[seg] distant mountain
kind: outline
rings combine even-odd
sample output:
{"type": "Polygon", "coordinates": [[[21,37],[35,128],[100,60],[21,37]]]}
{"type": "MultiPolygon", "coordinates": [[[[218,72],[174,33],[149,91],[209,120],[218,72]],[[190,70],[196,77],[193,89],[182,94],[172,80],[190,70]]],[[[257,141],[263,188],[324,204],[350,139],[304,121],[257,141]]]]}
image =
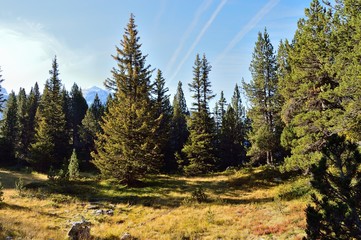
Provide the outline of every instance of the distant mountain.
{"type": "MultiPolygon", "coordinates": [[[[6,101],[8,98],[8,93],[6,89],[2,87],[0,93],[4,94],[3,95],[3,97],[6,101]]],[[[0,119],[2,119],[2,114],[0,111],[0,119]]],[[[3,109],[5,106],[5,102],[3,105],[3,109]]]]}
{"type": "Polygon", "coordinates": [[[98,87],[94,86],[95,87],[90,87],[92,88],[82,90],[83,95],[86,100],[86,101],[89,107],[93,102],[96,94],[98,94],[100,101],[104,104],[105,104],[108,96],[109,95],[109,91],[102,89],[98,87]]]}

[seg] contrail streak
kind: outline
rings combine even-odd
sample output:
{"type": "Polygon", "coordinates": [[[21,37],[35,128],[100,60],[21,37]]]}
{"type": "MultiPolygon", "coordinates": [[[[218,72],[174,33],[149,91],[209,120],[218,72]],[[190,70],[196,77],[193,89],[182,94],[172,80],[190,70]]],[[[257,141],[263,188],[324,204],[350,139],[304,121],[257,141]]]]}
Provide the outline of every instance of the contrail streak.
{"type": "Polygon", "coordinates": [[[179,55],[185,43],[189,36],[196,26],[197,25],[200,18],[204,12],[208,9],[212,2],[212,0],[205,0],[197,10],[193,20],[189,26],[186,31],[183,35],[179,45],[178,46],[176,50],[173,54],[167,66],[166,71],[167,72],[169,72],[169,70],[173,69],[173,66],[179,55]]]}
{"type": "Polygon", "coordinates": [[[217,16],[226,3],[228,1],[226,0],[222,0],[222,1],[218,6],[216,10],[215,10],[210,18],[202,29],[186,54],[178,66],[172,77],[171,76],[170,81],[172,81],[177,75],[184,64],[192,53],[194,49],[202,38],[217,16]]]}
{"type": "Polygon", "coordinates": [[[239,43],[247,33],[251,31],[262,18],[280,2],[280,0],[271,0],[247,23],[241,30],[232,40],[219,56],[217,58],[215,62],[215,64],[217,63],[225,57],[225,55],[239,43]]]}

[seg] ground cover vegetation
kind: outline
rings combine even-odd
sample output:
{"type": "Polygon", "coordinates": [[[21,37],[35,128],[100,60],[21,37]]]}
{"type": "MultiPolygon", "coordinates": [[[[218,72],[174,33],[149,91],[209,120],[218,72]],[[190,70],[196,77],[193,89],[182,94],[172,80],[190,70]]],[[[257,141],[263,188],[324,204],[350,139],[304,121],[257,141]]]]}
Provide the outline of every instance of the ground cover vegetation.
{"type": "MultiPolygon", "coordinates": [[[[70,220],[81,216],[96,222],[91,234],[100,239],[114,239],[123,232],[129,232],[141,239],[221,239],[257,238],[358,239],[361,235],[360,179],[361,93],[361,14],[361,3],[357,0],[339,0],[334,3],[313,0],[298,24],[293,40],[282,40],[276,52],[266,28],[258,34],[250,67],[253,78],[236,86],[229,104],[222,91],[218,98],[213,91],[209,75],[212,67],[205,54],[196,54],[193,68],[193,80],[187,85],[192,95],[191,108],[187,107],[181,81],[171,103],[165,78],[159,68],[156,72],[147,61],[147,55],[143,54],[134,15],[131,15],[123,36],[113,56],[116,65],[104,83],[111,92],[104,106],[96,95],[93,104],[87,105],[80,88],[74,83],[69,93],[61,83],[58,59],[54,57],[43,93],[36,82],[28,95],[22,87],[17,94],[11,92],[6,102],[0,93],[0,108],[2,112],[0,146],[0,166],[9,170],[1,170],[0,187],[0,237],[59,238],[64,237],[64,219],[70,220]],[[95,201],[113,211],[111,216],[93,215],[86,206],[95,201]],[[243,90],[250,104],[248,110],[243,106],[241,94],[243,90]],[[42,217],[45,224],[36,226],[30,221],[42,217]],[[209,106],[211,99],[217,101],[214,108],[209,106]],[[25,219],[20,216],[26,213],[30,216],[25,219]],[[65,202],[70,209],[64,209],[65,202]],[[24,227],[15,228],[19,224],[24,227]]],[[[0,84],[5,80],[0,76],[0,84]]]]}

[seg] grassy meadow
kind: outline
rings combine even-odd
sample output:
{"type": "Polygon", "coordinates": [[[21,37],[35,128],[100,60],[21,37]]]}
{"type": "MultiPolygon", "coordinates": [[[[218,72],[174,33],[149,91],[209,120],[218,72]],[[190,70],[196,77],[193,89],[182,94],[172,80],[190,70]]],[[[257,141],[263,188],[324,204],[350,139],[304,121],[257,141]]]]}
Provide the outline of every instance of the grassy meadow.
{"type": "Polygon", "coordinates": [[[43,175],[35,173],[24,173],[1,169],[0,180],[4,186],[4,200],[0,207],[0,240],[10,236],[14,239],[66,239],[71,222],[78,221],[83,217],[92,223],[91,232],[95,239],[119,239],[126,232],[138,239],[300,239],[304,236],[305,220],[304,210],[309,200],[310,188],[309,179],[295,174],[281,174],[277,169],[263,168],[249,168],[238,171],[230,171],[219,174],[212,174],[201,177],[189,178],[171,175],[158,175],[142,181],[141,186],[135,187],[125,187],[110,181],[103,181],[94,176],[83,176],[80,180],[58,183],[51,182],[43,175]],[[24,182],[24,189],[15,188],[15,183],[21,177],[24,182]],[[96,214],[97,210],[112,210],[112,214],[96,214]]]}

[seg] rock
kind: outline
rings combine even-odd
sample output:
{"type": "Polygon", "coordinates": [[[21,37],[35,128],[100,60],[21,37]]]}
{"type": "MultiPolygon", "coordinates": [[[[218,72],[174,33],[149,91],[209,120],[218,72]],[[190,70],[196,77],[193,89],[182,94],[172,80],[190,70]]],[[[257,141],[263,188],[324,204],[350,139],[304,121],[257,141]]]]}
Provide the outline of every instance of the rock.
{"type": "Polygon", "coordinates": [[[278,183],[282,182],[282,179],[281,178],[274,178],[274,180],[273,178],[274,182],[280,182],[278,183]]]}
{"type": "Polygon", "coordinates": [[[105,212],[101,209],[97,210],[95,210],[94,213],[96,215],[103,215],[104,213],[105,212]]]}
{"type": "Polygon", "coordinates": [[[114,210],[110,209],[111,210],[107,210],[106,213],[108,215],[113,216],[114,214],[114,210]]]}
{"type": "Polygon", "coordinates": [[[134,239],[129,233],[125,233],[120,239],[121,240],[133,240],[134,239]]]}
{"type": "Polygon", "coordinates": [[[72,226],[68,233],[68,237],[72,240],[89,240],[91,239],[90,230],[91,223],[90,222],[85,220],[86,219],[82,219],[82,221],[78,222],[74,222],[73,221],[72,226]]]}
{"type": "Polygon", "coordinates": [[[14,239],[10,236],[8,236],[4,239],[7,240],[12,240],[14,239]]]}

